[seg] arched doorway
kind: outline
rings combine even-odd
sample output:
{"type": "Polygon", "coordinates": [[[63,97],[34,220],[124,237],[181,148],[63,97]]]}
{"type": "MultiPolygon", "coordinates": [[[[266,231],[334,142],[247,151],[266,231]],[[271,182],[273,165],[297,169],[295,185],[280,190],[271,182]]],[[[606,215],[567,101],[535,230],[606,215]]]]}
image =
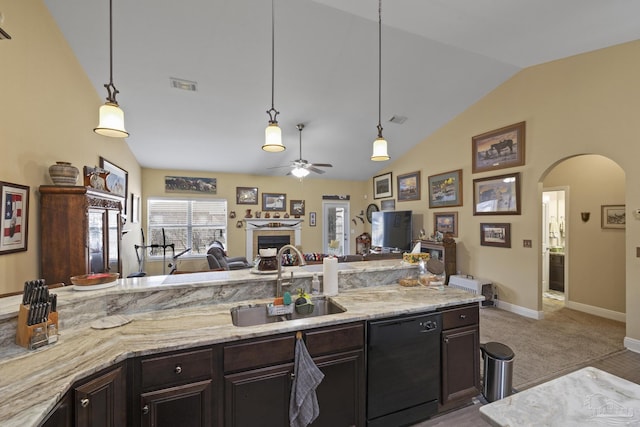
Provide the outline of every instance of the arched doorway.
{"type": "MultiPolygon", "coordinates": [[[[564,283],[565,305],[569,308],[624,322],[625,308],[625,235],[623,227],[609,227],[602,217],[603,207],[610,206],[625,206],[625,173],[618,164],[601,155],[587,154],[563,159],[546,170],[541,180],[544,195],[544,189],[567,188],[571,196],[566,198],[564,223],[566,244],[563,248],[564,262],[564,283]]],[[[544,293],[543,277],[544,259],[539,263],[541,267],[540,276],[540,289],[544,293]]],[[[541,227],[549,227],[548,223],[541,227]]]]}

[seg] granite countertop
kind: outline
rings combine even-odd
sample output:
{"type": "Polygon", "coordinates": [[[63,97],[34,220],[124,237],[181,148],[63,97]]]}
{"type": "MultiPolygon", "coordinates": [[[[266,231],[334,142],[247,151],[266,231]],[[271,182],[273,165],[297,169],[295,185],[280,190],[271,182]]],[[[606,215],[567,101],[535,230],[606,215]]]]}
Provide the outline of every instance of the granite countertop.
{"type": "MultiPolygon", "coordinates": [[[[431,310],[443,307],[481,301],[483,297],[462,290],[447,287],[443,290],[422,287],[406,288],[395,283],[378,286],[356,286],[363,276],[361,269],[358,275],[341,277],[340,295],[330,297],[347,312],[248,327],[236,327],[231,322],[230,309],[238,305],[270,303],[274,298],[229,298],[229,302],[202,304],[198,302],[197,291],[221,292],[218,286],[225,286],[233,281],[234,272],[226,272],[226,278],[208,285],[195,279],[174,277],[181,283],[177,288],[166,292],[176,298],[174,291],[184,294],[186,288],[193,304],[179,303],[172,308],[142,308],[139,312],[126,305],[127,309],[112,310],[67,328],[62,328],[58,342],[34,351],[22,351],[0,354],[0,394],[3,398],[0,404],[0,424],[4,426],[36,426],[75,381],[128,358],[169,351],[209,345],[318,327],[431,310]],[[94,329],[89,324],[116,316],[125,316],[132,321],[122,326],[106,329],[94,329]]],[[[125,297],[134,289],[155,287],[153,283],[142,284],[125,279],[116,289],[95,291],[94,305],[108,296],[125,297]]],[[[392,275],[385,263],[374,266],[371,261],[364,269],[378,272],[386,277],[392,275]]],[[[75,292],[64,289],[58,293],[72,300],[93,292],[75,292]]],[[[157,290],[141,294],[147,298],[160,298],[157,290]]],[[[244,282],[244,288],[255,288],[244,282]]],[[[93,312],[102,313],[98,306],[93,312]]],[[[167,279],[175,276],[159,276],[167,279]]],[[[160,280],[148,278],[149,282],[160,280]]],[[[259,280],[255,286],[261,287],[259,280]]]]}
{"type": "Polygon", "coordinates": [[[495,427],[518,426],[581,427],[587,425],[640,425],[640,386],[636,384],[593,367],[587,367],[486,405],[480,408],[481,417],[495,427]]]}

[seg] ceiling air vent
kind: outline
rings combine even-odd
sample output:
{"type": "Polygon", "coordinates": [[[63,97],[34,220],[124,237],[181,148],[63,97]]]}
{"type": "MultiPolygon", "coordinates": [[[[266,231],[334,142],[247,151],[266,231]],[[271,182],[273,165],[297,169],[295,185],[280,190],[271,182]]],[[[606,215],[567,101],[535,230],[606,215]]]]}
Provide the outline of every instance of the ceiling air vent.
{"type": "Polygon", "coordinates": [[[389,120],[389,122],[397,124],[403,124],[407,119],[408,118],[403,116],[397,115],[393,115],[389,120]]]}
{"type": "Polygon", "coordinates": [[[170,77],[170,83],[171,87],[182,90],[191,91],[197,91],[197,82],[181,79],[170,77]]]}

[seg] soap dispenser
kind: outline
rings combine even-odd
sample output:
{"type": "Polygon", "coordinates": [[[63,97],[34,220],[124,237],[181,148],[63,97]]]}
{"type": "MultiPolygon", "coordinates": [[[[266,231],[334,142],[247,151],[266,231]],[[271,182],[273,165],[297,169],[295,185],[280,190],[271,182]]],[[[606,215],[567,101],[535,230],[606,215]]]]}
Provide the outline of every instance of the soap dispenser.
{"type": "Polygon", "coordinates": [[[314,273],[313,276],[311,284],[312,294],[316,295],[320,293],[320,281],[319,281],[317,273],[314,273]]]}

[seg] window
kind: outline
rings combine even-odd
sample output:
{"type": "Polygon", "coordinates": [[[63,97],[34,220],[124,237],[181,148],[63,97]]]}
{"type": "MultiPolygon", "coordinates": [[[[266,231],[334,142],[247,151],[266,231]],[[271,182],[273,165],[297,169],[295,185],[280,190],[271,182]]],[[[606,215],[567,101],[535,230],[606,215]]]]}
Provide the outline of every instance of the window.
{"type": "MultiPolygon", "coordinates": [[[[150,198],[148,202],[148,220],[147,245],[164,245],[174,244],[174,250],[177,255],[188,248],[192,249],[184,256],[205,254],[208,246],[215,240],[219,240],[225,243],[227,219],[227,201],[223,199],[198,199],[194,200],[182,199],[168,199],[150,198]]],[[[162,247],[151,248],[150,256],[163,256],[164,252],[162,247]]],[[[167,256],[172,256],[171,248],[167,248],[167,256]]]]}

